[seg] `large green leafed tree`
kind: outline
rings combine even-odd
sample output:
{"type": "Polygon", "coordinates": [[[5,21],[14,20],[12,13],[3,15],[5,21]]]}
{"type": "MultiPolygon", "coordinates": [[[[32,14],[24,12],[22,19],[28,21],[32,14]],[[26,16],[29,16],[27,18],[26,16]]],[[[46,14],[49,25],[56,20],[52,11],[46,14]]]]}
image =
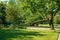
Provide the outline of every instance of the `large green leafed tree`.
{"type": "MultiPolygon", "coordinates": [[[[2,18],[6,17],[5,18],[4,20],[11,22],[15,25],[15,24],[19,24],[19,25],[23,23],[23,24],[34,23],[34,22],[38,23],[40,19],[40,21],[43,20],[41,21],[47,20],[47,21],[49,24],[52,30],[53,28],[54,30],[54,18],[57,13],[60,9],[60,1],[58,0],[9,0],[7,4],[6,3],[7,7],[6,5],[6,10],[4,9],[5,10],[4,13],[5,11],[4,15],[7,15],[2,18]],[[8,18],[8,16],[9,16],[9,17],[8,18]]],[[[1,7],[0,6],[0,8],[1,8],[1,7]]],[[[3,9],[2,8],[2,10],[3,10],[3,9]]]]}

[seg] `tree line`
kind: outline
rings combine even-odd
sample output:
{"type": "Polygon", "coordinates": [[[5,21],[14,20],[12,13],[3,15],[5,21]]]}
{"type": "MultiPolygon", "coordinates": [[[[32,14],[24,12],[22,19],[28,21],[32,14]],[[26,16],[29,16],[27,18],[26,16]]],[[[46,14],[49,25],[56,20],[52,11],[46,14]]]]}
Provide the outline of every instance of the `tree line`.
{"type": "Polygon", "coordinates": [[[0,24],[3,24],[6,28],[8,24],[9,25],[13,24],[15,28],[17,24],[17,26],[19,26],[32,24],[32,25],[36,24],[36,25],[42,22],[38,20],[42,20],[43,23],[44,21],[48,23],[50,25],[51,29],[54,29],[54,24],[53,20],[54,22],[54,18],[56,15],[58,11],[59,13],[60,7],[60,1],[58,0],[8,0],[10,1],[6,1],[9,3],[4,2],[0,2],[0,24]]]}

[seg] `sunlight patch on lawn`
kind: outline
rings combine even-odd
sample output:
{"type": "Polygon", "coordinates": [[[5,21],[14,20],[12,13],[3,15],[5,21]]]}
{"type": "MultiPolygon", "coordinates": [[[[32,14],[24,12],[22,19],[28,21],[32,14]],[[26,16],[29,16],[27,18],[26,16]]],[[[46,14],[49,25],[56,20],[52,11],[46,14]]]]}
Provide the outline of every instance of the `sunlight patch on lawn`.
{"type": "Polygon", "coordinates": [[[11,29],[4,29],[6,30],[2,29],[0,31],[0,37],[1,35],[0,39],[3,40],[57,40],[58,33],[51,30],[29,30],[25,29],[23,30],[19,29],[21,30],[17,29],[19,30],[11,29]]]}

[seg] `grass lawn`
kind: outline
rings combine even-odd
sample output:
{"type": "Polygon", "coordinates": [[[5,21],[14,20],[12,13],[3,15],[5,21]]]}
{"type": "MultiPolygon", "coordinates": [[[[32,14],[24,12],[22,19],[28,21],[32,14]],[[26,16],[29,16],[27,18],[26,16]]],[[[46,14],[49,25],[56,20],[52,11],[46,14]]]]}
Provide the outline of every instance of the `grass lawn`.
{"type": "MultiPolygon", "coordinates": [[[[50,28],[49,24],[39,24],[38,26],[47,28],[46,27],[48,28],[49,26],[50,28]]],[[[54,26],[60,26],[60,24],[54,24],[54,26]]]]}
{"type": "Polygon", "coordinates": [[[40,24],[37,26],[44,27],[49,27],[49,24],[40,24]]]}
{"type": "Polygon", "coordinates": [[[57,40],[58,33],[56,32],[54,32],[50,30],[49,31],[43,30],[34,30],[22,29],[24,30],[20,29],[16,30],[17,29],[0,29],[0,40],[57,40]]]}

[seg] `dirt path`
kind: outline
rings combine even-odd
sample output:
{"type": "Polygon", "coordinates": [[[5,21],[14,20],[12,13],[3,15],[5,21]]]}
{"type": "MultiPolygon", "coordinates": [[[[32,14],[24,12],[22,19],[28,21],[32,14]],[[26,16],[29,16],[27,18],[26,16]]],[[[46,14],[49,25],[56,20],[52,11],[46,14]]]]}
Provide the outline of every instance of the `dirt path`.
{"type": "Polygon", "coordinates": [[[60,40],[60,34],[59,32],[58,40],[60,40]]]}

